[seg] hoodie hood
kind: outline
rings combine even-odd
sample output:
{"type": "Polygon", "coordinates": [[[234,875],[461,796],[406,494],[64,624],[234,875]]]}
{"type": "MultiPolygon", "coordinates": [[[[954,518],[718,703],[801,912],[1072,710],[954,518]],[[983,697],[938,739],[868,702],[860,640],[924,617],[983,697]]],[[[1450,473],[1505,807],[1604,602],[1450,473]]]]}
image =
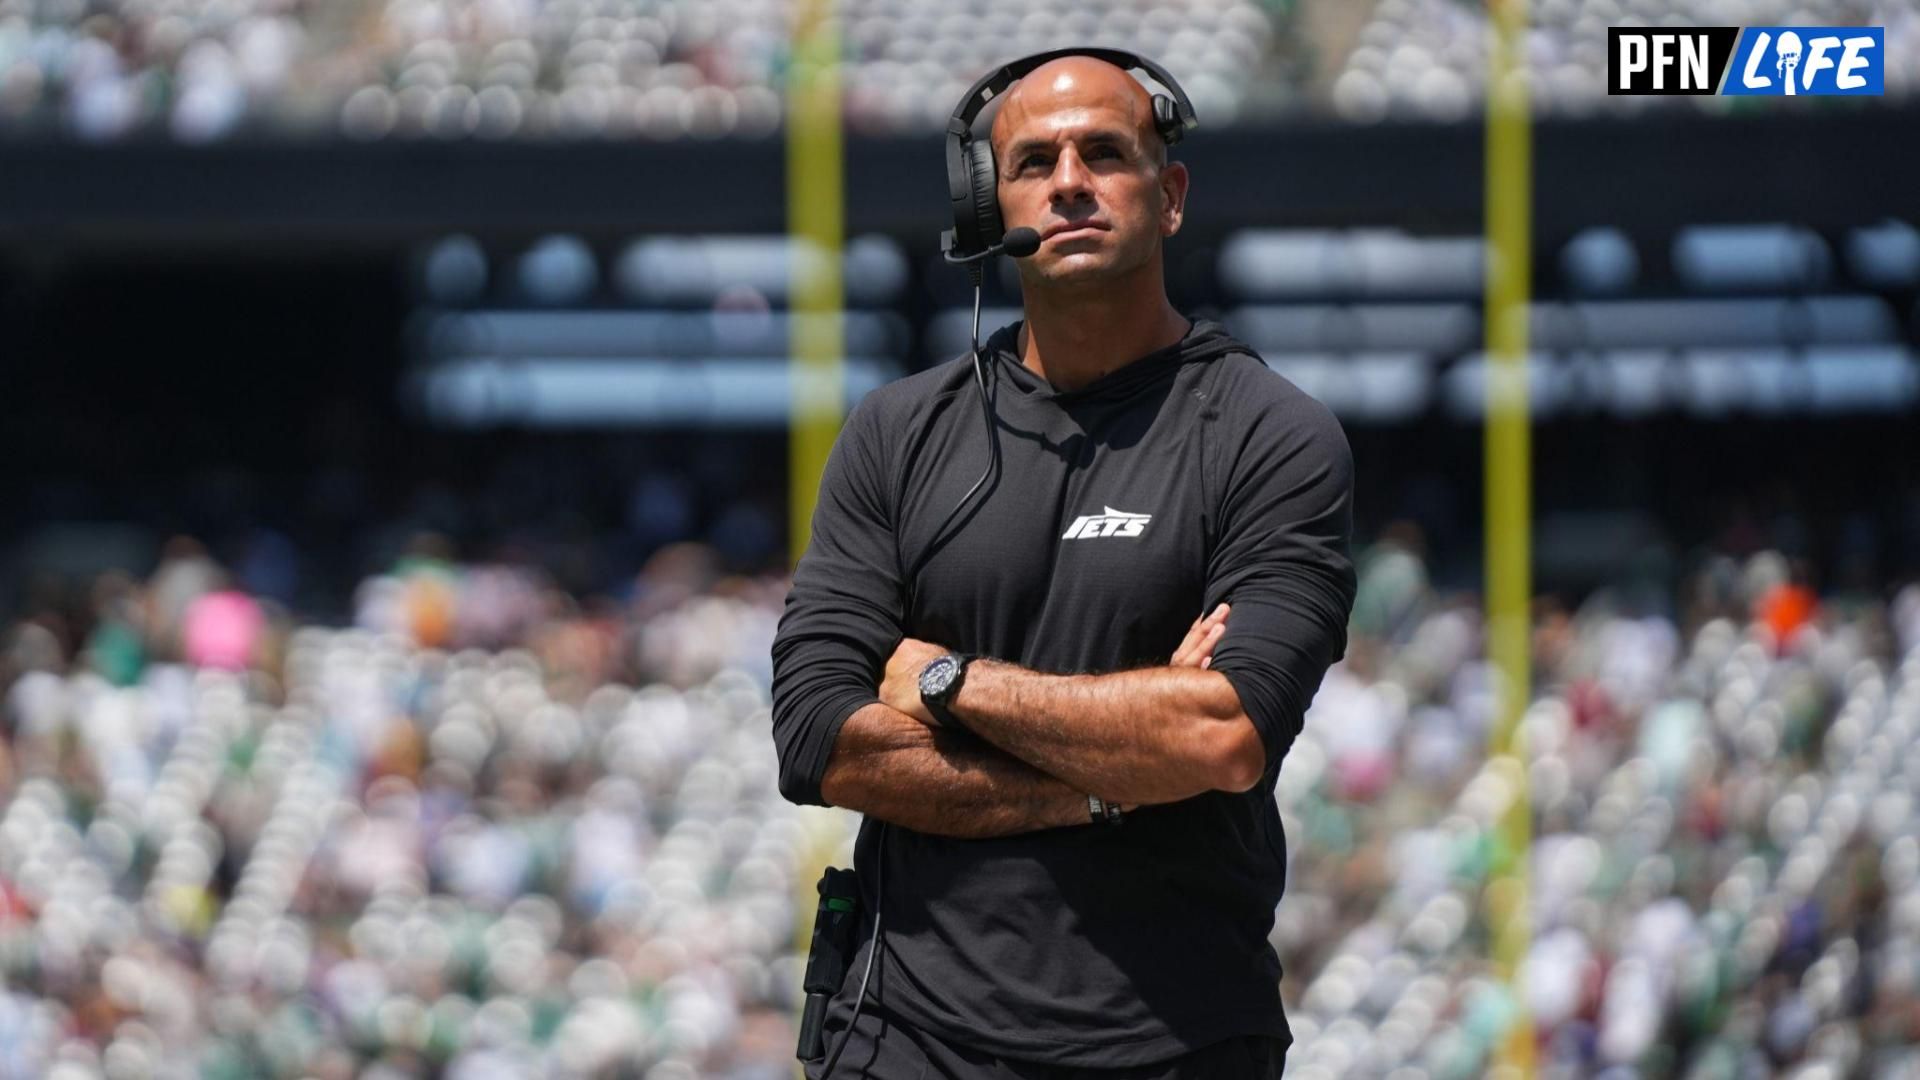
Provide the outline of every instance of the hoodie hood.
{"type": "Polygon", "coordinates": [[[997,379],[1005,379],[1007,388],[1026,398],[1069,404],[1097,400],[1123,399],[1168,376],[1190,363],[1206,362],[1231,353],[1253,353],[1251,347],[1231,336],[1219,322],[1207,318],[1190,317],[1192,325],[1180,341],[1145,355],[1081,387],[1062,391],[1024,365],[1016,350],[1023,319],[999,328],[981,346],[997,379]]]}

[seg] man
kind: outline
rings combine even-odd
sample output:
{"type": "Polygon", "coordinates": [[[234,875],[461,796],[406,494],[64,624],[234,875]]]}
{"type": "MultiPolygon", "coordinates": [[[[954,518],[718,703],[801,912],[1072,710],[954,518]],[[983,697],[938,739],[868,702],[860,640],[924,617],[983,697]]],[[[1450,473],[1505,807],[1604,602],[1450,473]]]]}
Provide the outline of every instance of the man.
{"type": "Polygon", "coordinates": [[[1267,938],[1284,883],[1285,847],[1271,788],[1325,669],[1343,655],[1355,583],[1350,557],[1352,456],[1336,419],[1213,323],[1184,318],[1164,294],[1161,243],[1180,229],[1190,177],[1182,164],[1167,162],[1145,89],[1120,68],[1077,55],[1037,67],[1004,95],[991,129],[1004,225],[1039,231],[1041,249],[1018,263],[1025,317],[985,343],[1004,463],[982,499],[936,538],[933,533],[989,459],[967,357],[891,383],[857,403],[830,456],[811,533],[773,643],[773,720],[783,794],[794,803],[846,806],[866,815],[855,850],[864,918],[849,977],[826,1011],[829,1049],[848,1030],[876,903],[884,919],[867,998],[835,1074],[852,1077],[1277,1077],[1290,1037],[1278,995],[1279,962],[1267,938]],[[922,701],[919,680],[931,661],[950,652],[977,655],[939,710],[922,701]],[[1118,824],[1095,823],[1089,795],[1122,811],[1118,824]]]}

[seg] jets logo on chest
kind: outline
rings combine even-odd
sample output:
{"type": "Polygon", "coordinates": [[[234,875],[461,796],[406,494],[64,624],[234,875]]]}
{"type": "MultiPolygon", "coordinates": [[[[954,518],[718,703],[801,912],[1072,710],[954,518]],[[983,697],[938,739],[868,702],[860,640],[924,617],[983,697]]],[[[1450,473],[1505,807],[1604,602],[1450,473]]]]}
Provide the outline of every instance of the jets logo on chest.
{"type": "Polygon", "coordinates": [[[1062,535],[1061,539],[1087,539],[1109,537],[1139,537],[1151,519],[1149,514],[1130,513],[1105,506],[1101,514],[1079,516],[1062,535]]]}

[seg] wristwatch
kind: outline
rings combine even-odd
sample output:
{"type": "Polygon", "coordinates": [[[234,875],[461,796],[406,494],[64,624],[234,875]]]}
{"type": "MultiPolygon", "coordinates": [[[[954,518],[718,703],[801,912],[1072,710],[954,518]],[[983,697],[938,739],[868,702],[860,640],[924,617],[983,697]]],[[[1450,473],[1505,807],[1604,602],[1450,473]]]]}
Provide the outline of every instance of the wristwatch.
{"type": "Polygon", "coordinates": [[[918,679],[918,684],[921,700],[941,726],[962,729],[966,727],[951,709],[950,704],[962,685],[967,666],[978,654],[951,652],[935,658],[926,664],[918,679]]]}

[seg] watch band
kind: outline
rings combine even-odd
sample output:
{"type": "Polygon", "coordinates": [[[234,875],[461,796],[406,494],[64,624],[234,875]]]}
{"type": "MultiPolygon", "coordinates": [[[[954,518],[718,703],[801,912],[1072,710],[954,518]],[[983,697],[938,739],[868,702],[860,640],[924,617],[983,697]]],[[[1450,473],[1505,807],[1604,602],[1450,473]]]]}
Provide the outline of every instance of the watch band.
{"type": "Polygon", "coordinates": [[[938,699],[922,697],[922,701],[925,706],[943,728],[967,730],[964,724],[944,701],[938,699]]]}
{"type": "Polygon", "coordinates": [[[1122,823],[1122,813],[1119,804],[1103,800],[1089,793],[1088,802],[1092,823],[1103,823],[1116,826],[1122,823]]]}

